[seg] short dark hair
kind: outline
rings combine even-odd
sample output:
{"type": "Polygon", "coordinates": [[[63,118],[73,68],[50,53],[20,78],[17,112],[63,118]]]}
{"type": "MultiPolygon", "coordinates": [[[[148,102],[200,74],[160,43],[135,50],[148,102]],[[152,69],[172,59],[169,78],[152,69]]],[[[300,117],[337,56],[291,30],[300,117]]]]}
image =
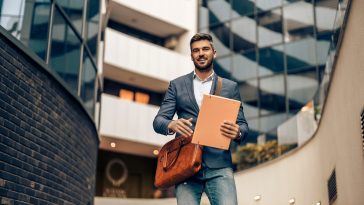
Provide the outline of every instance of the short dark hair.
{"type": "Polygon", "coordinates": [[[206,40],[208,40],[209,41],[212,48],[214,50],[213,40],[211,35],[206,33],[197,33],[191,38],[190,43],[190,48],[192,51],[192,44],[197,41],[206,40]]]}

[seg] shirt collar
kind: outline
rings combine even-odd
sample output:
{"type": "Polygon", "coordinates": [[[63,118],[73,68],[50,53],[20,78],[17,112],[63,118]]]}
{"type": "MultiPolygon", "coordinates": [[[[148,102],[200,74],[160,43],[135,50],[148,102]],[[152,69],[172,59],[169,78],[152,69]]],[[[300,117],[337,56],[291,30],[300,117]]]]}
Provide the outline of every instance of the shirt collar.
{"type": "Polygon", "coordinates": [[[198,75],[197,75],[195,71],[194,70],[193,77],[195,80],[196,78],[200,81],[205,82],[213,80],[214,74],[214,70],[211,74],[211,75],[204,80],[200,79],[198,75]]]}

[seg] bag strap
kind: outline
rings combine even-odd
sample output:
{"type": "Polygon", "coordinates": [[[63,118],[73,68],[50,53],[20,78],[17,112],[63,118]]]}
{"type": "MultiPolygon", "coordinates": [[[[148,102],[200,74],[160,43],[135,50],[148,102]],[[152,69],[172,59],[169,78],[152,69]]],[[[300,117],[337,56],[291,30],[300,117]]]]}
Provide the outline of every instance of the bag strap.
{"type": "Polygon", "coordinates": [[[217,82],[217,86],[215,90],[215,95],[220,96],[222,88],[222,78],[218,76],[217,82]]]}

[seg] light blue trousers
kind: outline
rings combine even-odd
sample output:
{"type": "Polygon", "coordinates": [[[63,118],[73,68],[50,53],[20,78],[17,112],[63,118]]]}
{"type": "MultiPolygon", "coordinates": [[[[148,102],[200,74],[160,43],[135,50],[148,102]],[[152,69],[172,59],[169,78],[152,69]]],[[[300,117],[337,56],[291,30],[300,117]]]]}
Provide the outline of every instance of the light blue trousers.
{"type": "Polygon", "coordinates": [[[237,205],[237,197],[235,183],[233,174],[233,170],[230,168],[221,168],[217,169],[203,168],[197,174],[186,181],[176,185],[176,189],[177,205],[199,205],[201,200],[202,193],[205,192],[209,200],[211,205],[237,205]]]}

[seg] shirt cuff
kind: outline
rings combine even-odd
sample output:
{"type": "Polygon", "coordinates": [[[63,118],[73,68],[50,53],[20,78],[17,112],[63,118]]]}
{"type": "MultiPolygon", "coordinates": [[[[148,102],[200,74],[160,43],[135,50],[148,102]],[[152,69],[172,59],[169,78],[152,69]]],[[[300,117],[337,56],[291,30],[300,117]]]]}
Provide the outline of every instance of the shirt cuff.
{"type": "Polygon", "coordinates": [[[167,133],[168,135],[172,135],[176,133],[168,128],[167,129],[167,133]]]}

